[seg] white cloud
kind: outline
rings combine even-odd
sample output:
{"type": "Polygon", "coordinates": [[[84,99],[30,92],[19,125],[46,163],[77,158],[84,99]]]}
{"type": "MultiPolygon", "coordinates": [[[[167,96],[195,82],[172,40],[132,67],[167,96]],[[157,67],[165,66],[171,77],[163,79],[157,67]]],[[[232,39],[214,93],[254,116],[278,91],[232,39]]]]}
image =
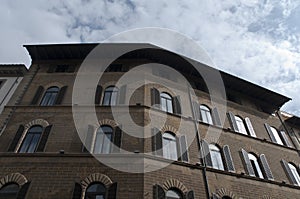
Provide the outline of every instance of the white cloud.
{"type": "MultiPolygon", "coordinates": [[[[108,1],[86,0],[62,1],[13,1],[7,0],[2,2],[0,9],[1,36],[0,59],[2,63],[15,63],[24,62],[28,65],[30,61],[26,52],[21,46],[27,43],[98,42],[114,34],[129,29],[153,26],[169,28],[180,32],[194,39],[207,50],[219,68],[226,71],[291,97],[297,99],[300,88],[299,80],[300,74],[300,24],[299,20],[300,6],[300,0],[280,0],[276,1],[268,0],[263,1],[255,0],[250,1],[244,0],[232,0],[188,1],[175,0],[171,2],[167,0],[150,1],[146,0],[112,0],[108,1]]],[[[284,107],[287,111],[300,114],[300,100],[295,100],[284,107]]]]}

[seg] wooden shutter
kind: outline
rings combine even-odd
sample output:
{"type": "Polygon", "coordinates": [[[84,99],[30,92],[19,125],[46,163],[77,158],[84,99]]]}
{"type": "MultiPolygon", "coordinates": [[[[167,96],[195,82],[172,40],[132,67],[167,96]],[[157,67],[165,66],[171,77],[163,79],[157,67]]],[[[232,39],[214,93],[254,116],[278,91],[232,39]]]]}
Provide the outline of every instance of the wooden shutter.
{"type": "Polygon", "coordinates": [[[49,125],[44,129],[44,133],[43,131],[41,138],[37,147],[36,152],[43,152],[49,136],[52,126],[53,125],[49,125]]]}
{"type": "Polygon", "coordinates": [[[117,182],[113,183],[112,183],[108,189],[108,193],[107,191],[108,195],[107,198],[110,199],[117,199],[117,182]]]}
{"type": "Polygon", "coordinates": [[[94,131],[95,130],[94,126],[90,125],[88,125],[88,129],[85,140],[85,144],[83,148],[83,152],[89,152],[90,150],[91,154],[93,152],[91,148],[93,139],[94,131]]]}
{"type": "Polygon", "coordinates": [[[272,142],[277,143],[276,139],[272,131],[270,126],[266,123],[264,125],[266,129],[266,130],[268,133],[272,142]]]}
{"type": "Polygon", "coordinates": [[[210,155],[209,144],[204,140],[201,141],[202,149],[202,154],[200,154],[200,158],[201,156],[203,160],[204,158],[204,162],[205,162],[207,166],[211,167],[213,166],[212,164],[212,160],[210,155]]]}
{"type": "Polygon", "coordinates": [[[261,154],[259,157],[261,165],[262,165],[264,174],[266,178],[270,180],[274,180],[274,178],[268,163],[266,158],[264,154],[261,154]]]}
{"type": "Polygon", "coordinates": [[[281,137],[284,142],[285,145],[289,147],[293,147],[292,146],[289,140],[287,133],[284,131],[280,131],[280,133],[281,137]]]}
{"type": "Polygon", "coordinates": [[[250,161],[248,154],[243,148],[241,151],[242,158],[244,163],[244,166],[248,174],[248,175],[253,176],[255,176],[255,173],[250,161]]]}
{"type": "Polygon", "coordinates": [[[297,185],[297,182],[288,164],[285,160],[281,160],[282,165],[285,171],[287,176],[288,176],[289,179],[292,184],[297,185]]]}
{"type": "Polygon", "coordinates": [[[221,199],[216,195],[218,194],[213,193],[212,195],[212,199],[221,199]]]}
{"type": "Polygon", "coordinates": [[[221,123],[218,111],[216,107],[212,109],[212,116],[214,124],[214,125],[221,126],[221,123]]]}
{"type": "Polygon", "coordinates": [[[160,95],[159,91],[155,88],[151,88],[151,103],[152,107],[154,105],[156,105],[157,108],[159,104],[160,106],[160,95]]]}
{"type": "Polygon", "coordinates": [[[158,129],[154,128],[152,130],[152,152],[156,155],[163,156],[162,145],[162,134],[158,129]]]}
{"type": "Polygon", "coordinates": [[[181,114],[182,113],[181,109],[180,100],[180,96],[174,96],[176,97],[172,97],[173,109],[174,113],[177,114],[181,114]]]}
{"type": "Polygon", "coordinates": [[[10,145],[8,149],[8,152],[14,152],[16,150],[16,146],[18,145],[20,139],[24,132],[24,126],[22,125],[20,125],[10,145]]]}
{"type": "Polygon", "coordinates": [[[156,184],[156,185],[153,186],[153,199],[165,199],[165,193],[164,189],[160,186],[156,184]]]}
{"type": "Polygon", "coordinates": [[[29,188],[31,182],[26,182],[28,183],[23,184],[20,189],[17,195],[17,199],[25,199],[27,192],[29,188]]]}
{"type": "Polygon", "coordinates": [[[226,166],[228,171],[234,172],[235,170],[234,164],[232,158],[229,146],[228,145],[224,145],[226,146],[223,146],[223,152],[226,166]]]}
{"type": "Polygon", "coordinates": [[[125,104],[126,95],[126,91],[127,87],[128,86],[124,85],[122,86],[121,87],[119,91],[118,99],[118,103],[120,104],[125,104]]]}
{"type": "Polygon", "coordinates": [[[81,199],[82,192],[82,188],[80,184],[79,183],[75,183],[75,185],[73,191],[73,195],[72,199],[81,199]]]}
{"type": "Polygon", "coordinates": [[[43,86],[39,86],[31,102],[31,105],[36,105],[38,102],[40,98],[44,91],[44,87],[43,86]]]}
{"type": "Polygon", "coordinates": [[[192,105],[194,116],[195,118],[193,119],[197,120],[201,120],[201,118],[199,117],[201,117],[200,113],[199,104],[197,102],[193,101],[192,100],[192,105]]]}
{"type": "Polygon", "coordinates": [[[195,195],[194,197],[194,192],[192,189],[190,192],[189,190],[186,194],[186,199],[194,199],[195,195]]]}
{"type": "Polygon", "coordinates": [[[67,86],[63,86],[65,87],[60,88],[58,95],[55,102],[56,105],[61,104],[64,97],[65,93],[67,89],[67,86]]]}
{"type": "Polygon", "coordinates": [[[94,102],[96,104],[100,104],[102,92],[102,86],[101,85],[97,85],[95,97],[94,102]]]}
{"type": "Polygon", "coordinates": [[[245,121],[248,131],[252,137],[256,137],[256,134],[253,127],[251,122],[249,118],[247,117],[246,116],[245,121]]]}
{"type": "Polygon", "coordinates": [[[115,129],[113,141],[115,146],[113,148],[113,152],[120,152],[121,143],[122,139],[122,131],[121,127],[117,126],[115,129]]]}
{"type": "Polygon", "coordinates": [[[235,115],[231,112],[229,112],[227,113],[230,124],[233,131],[238,132],[239,132],[237,124],[235,119],[235,115]]]}
{"type": "Polygon", "coordinates": [[[184,135],[179,137],[180,149],[181,160],[187,162],[188,162],[188,149],[187,147],[186,136],[184,135]]]}

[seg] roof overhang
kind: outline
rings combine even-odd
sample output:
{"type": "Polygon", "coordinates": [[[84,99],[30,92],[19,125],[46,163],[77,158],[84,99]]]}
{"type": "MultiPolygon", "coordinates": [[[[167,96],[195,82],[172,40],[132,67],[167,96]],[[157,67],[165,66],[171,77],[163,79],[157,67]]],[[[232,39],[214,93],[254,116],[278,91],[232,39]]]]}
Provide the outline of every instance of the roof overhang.
{"type": "Polygon", "coordinates": [[[24,64],[0,64],[0,76],[14,77],[17,76],[24,76],[25,74],[28,70],[24,64]]]}

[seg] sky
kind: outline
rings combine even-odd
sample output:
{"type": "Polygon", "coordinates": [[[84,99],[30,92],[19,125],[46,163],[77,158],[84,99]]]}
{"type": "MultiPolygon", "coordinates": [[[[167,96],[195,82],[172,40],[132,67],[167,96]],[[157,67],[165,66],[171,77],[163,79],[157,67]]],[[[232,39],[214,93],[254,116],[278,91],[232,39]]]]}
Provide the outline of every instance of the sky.
{"type": "Polygon", "coordinates": [[[63,0],[54,0],[50,1],[42,0],[2,0],[0,10],[0,22],[1,26],[0,39],[0,63],[23,63],[29,68],[31,61],[29,55],[22,46],[26,44],[59,43],[100,42],[117,33],[135,28],[152,27],[166,28],[177,31],[191,38],[206,50],[219,69],[294,99],[282,107],[283,110],[300,116],[300,100],[298,100],[300,88],[300,0],[189,0],[185,1],[179,0],[76,0],[69,1],[63,0]]]}

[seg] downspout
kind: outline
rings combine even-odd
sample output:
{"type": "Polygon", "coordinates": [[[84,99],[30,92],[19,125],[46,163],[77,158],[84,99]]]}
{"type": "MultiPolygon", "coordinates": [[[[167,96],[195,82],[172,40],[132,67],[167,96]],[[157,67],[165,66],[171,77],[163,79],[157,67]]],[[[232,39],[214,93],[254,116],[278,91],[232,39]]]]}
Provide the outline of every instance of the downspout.
{"type": "Polygon", "coordinates": [[[192,99],[190,91],[190,89],[189,85],[187,85],[188,89],[188,94],[191,108],[192,112],[192,118],[196,132],[196,135],[198,147],[202,158],[202,162],[201,162],[203,166],[202,172],[203,176],[204,184],[205,188],[206,196],[207,199],[210,199],[209,186],[206,171],[206,163],[205,158],[206,158],[204,153],[203,152],[202,141],[198,130],[197,121],[195,118],[196,117],[195,110],[193,106],[192,99]]]}

